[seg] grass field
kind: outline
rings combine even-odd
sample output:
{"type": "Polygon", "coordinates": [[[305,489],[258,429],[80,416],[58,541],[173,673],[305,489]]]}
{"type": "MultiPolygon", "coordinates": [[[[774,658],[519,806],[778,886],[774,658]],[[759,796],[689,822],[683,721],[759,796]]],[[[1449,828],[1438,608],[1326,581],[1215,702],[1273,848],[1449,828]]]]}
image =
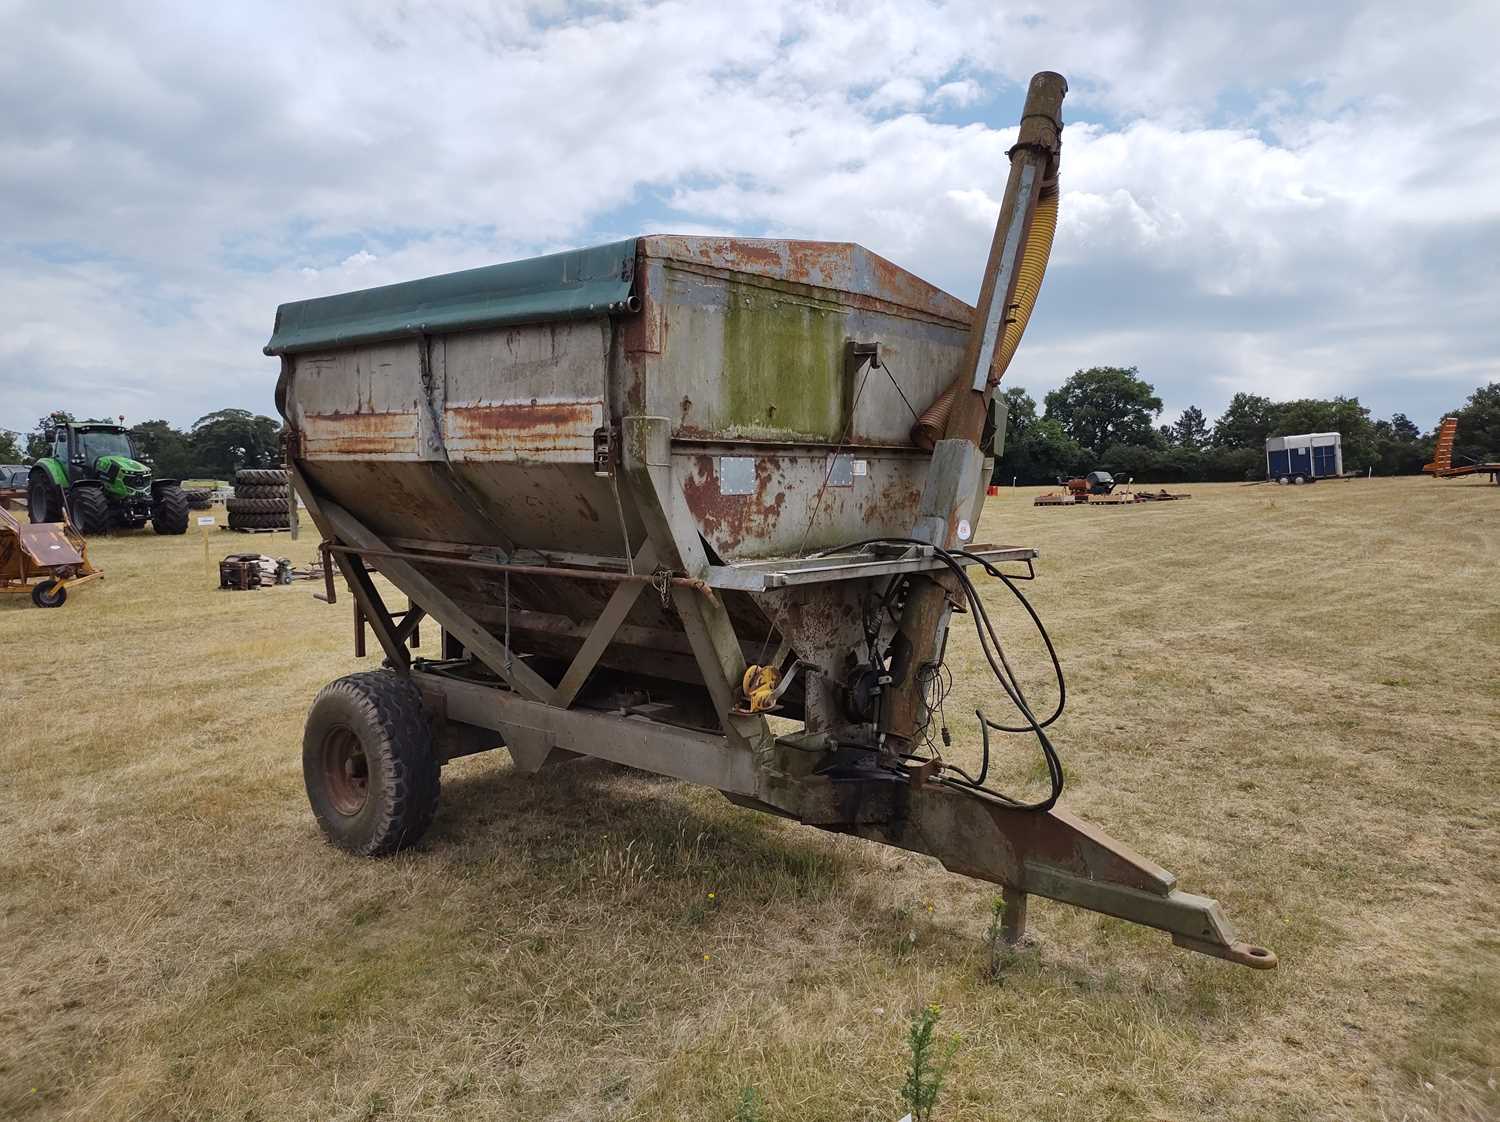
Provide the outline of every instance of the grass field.
{"type": "MultiPolygon", "coordinates": [[[[991,500],[979,539],[1042,549],[1034,595],[1069,671],[1070,709],[1055,730],[1071,782],[1064,804],[1177,873],[1185,889],[1217,897],[1244,937],[1277,950],[1281,969],[1257,973],[1173,949],[1165,936],[1040,900],[1031,909],[1039,946],[989,981],[984,940],[994,888],[945,873],[930,861],[736,810],[713,793],[587,762],[535,779],[514,773],[504,752],[463,759],[446,769],[440,819],[420,849],[383,862],[347,858],[321,842],[301,789],[300,736],[306,708],[322,684],[354,669],[348,609],[313,601],[309,584],[245,593],[217,592],[200,536],[98,539],[92,552],[108,576],[56,612],[0,603],[0,1117],[94,1119],[732,1119],[744,1087],[756,1088],[768,1121],[896,1120],[907,1024],[926,1002],[942,1005],[941,1031],[960,1040],[937,1119],[1490,1119],[1500,1111],[1500,487],[1409,478],[1292,488],[1199,486],[1191,502],[1131,509],[1034,509],[1024,488],[991,500]]],[[[958,758],[977,756],[971,709],[983,696],[971,635],[957,633],[959,674],[948,708],[958,758]]],[[[315,541],[210,533],[207,557],[250,548],[310,560],[315,541]]],[[[1039,694],[1046,678],[1039,648],[999,588],[989,593],[1039,694]]],[[[1019,743],[1004,782],[1035,778],[1036,762],[1019,743]]]]}

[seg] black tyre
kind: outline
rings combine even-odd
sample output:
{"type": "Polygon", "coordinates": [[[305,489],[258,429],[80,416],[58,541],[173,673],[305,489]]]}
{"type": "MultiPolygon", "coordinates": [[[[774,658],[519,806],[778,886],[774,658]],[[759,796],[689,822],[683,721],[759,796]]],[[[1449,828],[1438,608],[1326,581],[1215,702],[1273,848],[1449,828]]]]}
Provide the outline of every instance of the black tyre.
{"type": "Polygon", "coordinates": [[[153,502],[151,520],[153,529],[157,534],[170,535],[179,535],[186,533],[189,517],[189,503],[186,495],[178,485],[166,485],[157,489],[153,502]]]}
{"type": "Polygon", "coordinates": [[[61,607],[67,599],[67,589],[60,581],[45,581],[32,587],[31,598],[36,607],[47,608],[61,607]]]}
{"type": "Polygon", "coordinates": [[[335,845],[359,856],[382,856],[414,844],[425,834],[437,810],[440,788],[440,768],[433,749],[430,722],[413,683],[388,670],[347,675],[323,688],[312,705],[305,728],[303,751],[304,778],[311,808],[326,837],[335,845]]]}
{"type": "Polygon", "coordinates": [[[1306,478],[1302,475],[1296,475],[1292,481],[1293,485],[1304,485],[1306,482],[1306,478]]]}
{"type": "Polygon", "coordinates": [[[288,509],[285,495],[279,499],[271,498],[242,498],[237,495],[225,501],[227,512],[238,514],[281,514],[284,518],[288,509]]]}
{"type": "Polygon", "coordinates": [[[236,488],[243,486],[278,485],[285,485],[287,477],[286,472],[280,469],[246,469],[237,472],[234,480],[236,488]]]}
{"type": "Polygon", "coordinates": [[[203,490],[188,490],[184,492],[190,509],[195,510],[211,509],[212,504],[212,492],[203,490]]]}
{"type": "Polygon", "coordinates": [[[289,523],[285,514],[229,514],[230,528],[270,529],[289,528],[289,523]]]}
{"type": "Polygon", "coordinates": [[[31,473],[28,482],[28,511],[29,519],[33,524],[62,521],[61,491],[41,467],[31,473]]]}
{"type": "Polygon", "coordinates": [[[70,509],[73,522],[77,530],[84,535],[100,534],[108,531],[110,522],[109,508],[107,498],[102,489],[94,486],[79,486],[73,488],[70,494],[70,509]]]}
{"type": "Polygon", "coordinates": [[[287,488],[284,483],[280,485],[256,485],[236,486],[233,498],[238,499],[279,499],[284,507],[287,497],[287,488]]]}

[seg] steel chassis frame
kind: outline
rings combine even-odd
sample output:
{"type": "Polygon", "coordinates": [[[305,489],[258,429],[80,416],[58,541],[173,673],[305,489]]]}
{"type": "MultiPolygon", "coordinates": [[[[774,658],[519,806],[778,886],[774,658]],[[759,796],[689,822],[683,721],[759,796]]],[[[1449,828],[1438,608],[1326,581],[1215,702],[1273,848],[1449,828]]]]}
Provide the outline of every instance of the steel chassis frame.
{"type": "MultiPolygon", "coordinates": [[[[584,755],[715,788],[737,804],[934,857],[950,870],[1003,886],[1003,937],[1013,943],[1025,937],[1027,896],[1039,895],[1165,931],[1178,946],[1260,969],[1276,965],[1274,953],[1239,940],[1213,899],[1180,891],[1172,874],[1062,809],[1033,813],[947,781],[930,764],[898,773],[829,773],[826,741],[800,734],[776,736],[764,714],[744,712],[738,695],[747,660],[718,590],[753,592],[764,606],[785,597],[824,596],[843,583],[938,571],[943,564],[928,547],[893,556],[856,554],[734,565],[710,565],[672,465],[670,423],[665,417],[622,417],[618,461],[611,466],[646,522],[647,539],[629,565],[619,558],[571,558],[568,565],[526,566],[563,576],[610,581],[617,586],[562,677],[552,683],[427,579],[419,565],[473,564],[504,571],[505,559],[466,558],[383,540],[346,509],[308,484],[295,432],[288,435],[288,470],[324,540],[327,601],[336,600],[331,570],[336,564],[354,598],[358,650],[368,623],[391,669],[415,682],[430,712],[442,761],[504,745],[521,769],[532,772],[584,755]],[[605,710],[577,705],[578,695],[634,603],[649,586],[673,603],[721,727],[712,731],[659,720],[658,706],[605,710]],[[413,660],[420,621],[430,616],[464,651],[460,658],[413,660]],[[408,609],[395,613],[385,605],[367,560],[408,596],[408,609]]],[[[1031,561],[1035,550],[974,547],[993,561],[1031,561]]]]}

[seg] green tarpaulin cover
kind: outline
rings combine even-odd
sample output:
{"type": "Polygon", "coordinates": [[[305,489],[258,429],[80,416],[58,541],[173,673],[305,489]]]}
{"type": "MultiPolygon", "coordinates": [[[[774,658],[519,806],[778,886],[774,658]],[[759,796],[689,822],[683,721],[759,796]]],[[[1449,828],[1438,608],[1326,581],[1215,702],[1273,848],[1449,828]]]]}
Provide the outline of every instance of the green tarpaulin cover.
{"type": "Polygon", "coordinates": [[[263,352],[276,355],[428,333],[434,334],[504,325],[607,315],[629,297],[634,275],[636,238],[614,243],[463,271],[386,286],[284,304],[278,308],[273,334],[263,352]]]}

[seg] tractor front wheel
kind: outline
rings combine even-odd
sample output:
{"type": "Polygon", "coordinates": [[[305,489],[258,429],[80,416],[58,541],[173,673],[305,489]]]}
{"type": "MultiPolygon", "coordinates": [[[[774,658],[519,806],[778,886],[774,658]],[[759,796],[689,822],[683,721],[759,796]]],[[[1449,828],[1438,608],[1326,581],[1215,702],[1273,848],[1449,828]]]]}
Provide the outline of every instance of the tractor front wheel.
{"type": "Polygon", "coordinates": [[[175,485],[168,485],[160,487],[154,497],[151,520],[153,529],[157,534],[179,535],[186,533],[189,516],[189,503],[186,495],[180,487],[175,485]]]}
{"type": "Polygon", "coordinates": [[[330,843],[360,856],[382,856],[416,843],[430,826],[439,801],[440,767],[434,750],[431,727],[418,690],[409,680],[387,670],[349,675],[326,686],[315,699],[305,726],[303,753],[304,781],[314,815],[330,843]]]}
{"type": "Polygon", "coordinates": [[[67,589],[61,580],[56,581],[44,581],[33,586],[31,594],[32,601],[37,607],[46,608],[52,608],[61,607],[67,599],[67,589]]]}
{"type": "Polygon", "coordinates": [[[43,469],[37,468],[29,479],[27,500],[29,521],[34,524],[61,521],[60,502],[57,510],[53,511],[53,497],[58,488],[42,474],[43,469]]]}
{"type": "Polygon", "coordinates": [[[88,535],[100,534],[109,531],[110,515],[107,497],[102,489],[96,486],[75,486],[71,492],[71,512],[74,525],[81,534],[88,535]]]}

